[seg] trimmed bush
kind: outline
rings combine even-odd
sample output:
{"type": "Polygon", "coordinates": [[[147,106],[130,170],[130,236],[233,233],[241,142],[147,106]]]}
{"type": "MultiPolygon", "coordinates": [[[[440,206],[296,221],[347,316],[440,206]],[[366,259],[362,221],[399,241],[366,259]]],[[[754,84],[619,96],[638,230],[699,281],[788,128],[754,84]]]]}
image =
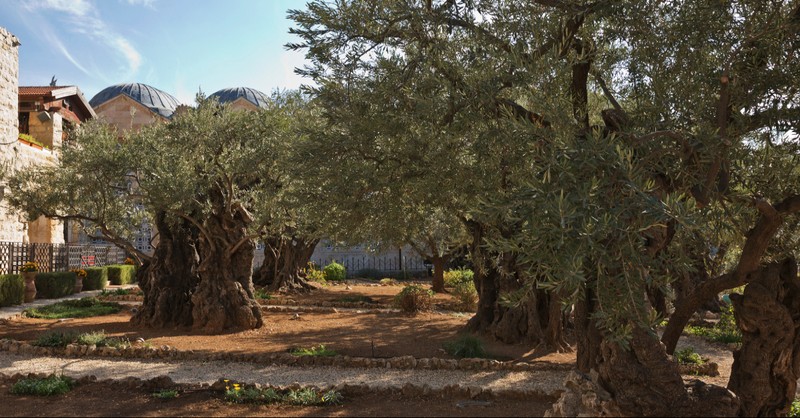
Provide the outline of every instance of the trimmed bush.
{"type": "Polygon", "coordinates": [[[474,283],[471,281],[466,281],[457,284],[451,292],[452,296],[459,301],[459,308],[464,311],[473,311],[477,309],[478,295],[474,283]]]}
{"type": "Polygon", "coordinates": [[[123,265],[110,265],[106,267],[108,274],[108,278],[111,284],[116,285],[121,285],[133,283],[135,280],[135,276],[136,270],[135,266],[122,264],[123,265]]]}
{"type": "Polygon", "coordinates": [[[0,275],[0,307],[22,304],[24,299],[24,278],[18,274],[8,274],[6,275],[0,275]]]}
{"type": "Polygon", "coordinates": [[[107,315],[119,312],[123,308],[120,304],[112,302],[102,302],[93,297],[87,297],[77,300],[66,300],[37,308],[29,308],[24,311],[28,317],[49,319],[72,318],[78,318],[107,315]]]}
{"type": "Polygon", "coordinates": [[[60,298],[69,295],[73,293],[77,277],[74,272],[57,272],[53,273],[38,273],[35,278],[35,282],[37,293],[37,298],[50,299],[60,298]]]}
{"type": "Polygon", "coordinates": [[[323,269],[325,281],[344,281],[346,278],[346,271],[345,267],[341,264],[337,263],[334,261],[329,264],[323,269]]]}
{"type": "Polygon", "coordinates": [[[433,293],[430,289],[425,289],[419,286],[413,285],[407,285],[394,297],[394,305],[403,311],[409,313],[415,313],[419,311],[423,311],[430,310],[433,305],[433,293]]]}
{"type": "Polygon", "coordinates": [[[88,267],[84,269],[87,273],[87,275],[83,281],[83,290],[102,290],[106,288],[109,283],[108,276],[108,272],[106,267],[88,267]]]}
{"type": "Polygon", "coordinates": [[[459,283],[471,282],[473,281],[474,273],[471,269],[458,269],[456,270],[449,270],[444,272],[444,283],[446,287],[456,287],[459,283]]]}

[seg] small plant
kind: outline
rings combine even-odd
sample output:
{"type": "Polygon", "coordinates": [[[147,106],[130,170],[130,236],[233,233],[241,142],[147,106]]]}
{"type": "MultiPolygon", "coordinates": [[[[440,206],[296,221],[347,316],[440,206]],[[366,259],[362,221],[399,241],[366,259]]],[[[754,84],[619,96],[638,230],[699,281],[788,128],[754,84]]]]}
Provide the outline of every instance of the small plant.
{"type": "Polygon", "coordinates": [[[34,346],[45,347],[63,347],[76,341],[77,335],[71,332],[50,331],[39,336],[33,343],[34,346]]]}
{"type": "Polygon", "coordinates": [[[417,313],[415,312],[430,310],[433,304],[433,293],[430,289],[425,289],[419,286],[413,285],[407,285],[394,297],[394,305],[407,313],[417,313]]]}
{"type": "Polygon", "coordinates": [[[792,403],[790,409],[789,414],[786,416],[791,417],[800,417],[800,398],[795,398],[792,403]]]}
{"type": "Polygon", "coordinates": [[[121,348],[128,347],[132,344],[126,338],[108,337],[103,330],[99,331],[89,332],[78,335],[75,342],[82,345],[94,345],[98,347],[106,346],[108,347],[121,348]]]}
{"type": "Polygon", "coordinates": [[[268,300],[272,299],[272,295],[269,294],[266,289],[262,288],[260,288],[255,290],[255,295],[254,293],[255,298],[264,300],[268,300]]]}
{"type": "Polygon", "coordinates": [[[343,400],[341,393],[334,391],[329,391],[324,393],[320,393],[311,388],[304,388],[296,390],[290,390],[282,393],[272,388],[260,389],[253,387],[247,387],[239,383],[232,382],[226,379],[225,386],[224,399],[229,402],[241,404],[244,403],[286,403],[292,405],[335,405],[340,404],[343,400]]]}
{"type": "Polygon", "coordinates": [[[733,312],[733,305],[723,305],[720,320],[712,327],[691,326],[686,328],[686,332],[690,334],[701,336],[713,341],[727,344],[730,343],[741,343],[742,339],[742,335],[736,324],[733,312]]]}
{"type": "Polygon", "coordinates": [[[322,404],[327,405],[339,405],[343,402],[344,398],[342,394],[335,391],[331,390],[326,392],[321,396],[321,400],[322,404]]]}
{"type": "Polygon", "coordinates": [[[459,309],[466,311],[475,311],[477,307],[478,295],[473,281],[469,281],[457,283],[450,294],[459,302],[459,309]]]}
{"type": "Polygon", "coordinates": [[[313,389],[309,388],[304,388],[297,390],[291,390],[285,395],[284,400],[288,403],[292,405],[307,406],[311,405],[315,405],[319,403],[318,395],[313,389]]]}
{"type": "Polygon", "coordinates": [[[34,262],[26,262],[20,267],[20,271],[23,272],[37,272],[39,271],[38,264],[34,262]]]}
{"type": "Polygon", "coordinates": [[[64,394],[70,391],[73,385],[72,379],[64,376],[56,375],[52,375],[44,378],[24,378],[16,382],[11,388],[10,393],[18,395],[25,395],[46,396],[59,395],[64,394]]]}
{"type": "Polygon", "coordinates": [[[372,304],[377,302],[370,297],[365,295],[354,295],[352,296],[348,296],[342,297],[336,300],[337,302],[352,303],[367,303],[372,304]]]}
{"type": "Polygon", "coordinates": [[[326,281],[344,281],[346,278],[346,271],[345,267],[341,264],[340,264],[335,261],[333,261],[323,269],[324,277],[326,281]]]}
{"type": "Polygon", "coordinates": [[[379,281],[379,282],[381,285],[388,286],[393,286],[398,284],[397,280],[392,278],[384,278],[379,281]]]}
{"type": "Polygon", "coordinates": [[[20,139],[43,148],[49,149],[51,148],[40,141],[39,141],[32,136],[28,134],[21,133],[18,135],[18,139],[20,139]]]}
{"type": "Polygon", "coordinates": [[[117,313],[122,309],[121,305],[111,302],[102,302],[94,297],[87,297],[77,300],[67,300],[38,308],[30,308],[23,311],[27,316],[33,318],[53,319],[70,318],[81,318],[106,315],[117,313]]]}
{"type": "Polygon", "coordinates": [[[165,389],[156,392],[152,394],[152,396],[158,399],[167,400],[174,399],[178,397],[180,393],[176,390],[172,389],[165,389]]]}
{"type": "Polygon", "coordinates": [[[688,347],[681,350],[676,350],[674,357],[677,362],[683,364],[704,364],[705,362],[699,354],[691,347],[688,347]]]}
{"type": "Polygon", "coordinates": [[[463,335],[455,340],[444,344],[445,351],[450,355],[457,358],[486,358],[487,354],[483,346],[483,343],[477,338],[471,335],[463,335]]]}
{"type": "Polygon", "coordinates": [[[327,349],[322,343],[318,346],[309,348],[294,348],[289,350],[290,354],[297,356],[309,356],[326,357],[335,356],[338,354],[335,350],[327,349]]]}

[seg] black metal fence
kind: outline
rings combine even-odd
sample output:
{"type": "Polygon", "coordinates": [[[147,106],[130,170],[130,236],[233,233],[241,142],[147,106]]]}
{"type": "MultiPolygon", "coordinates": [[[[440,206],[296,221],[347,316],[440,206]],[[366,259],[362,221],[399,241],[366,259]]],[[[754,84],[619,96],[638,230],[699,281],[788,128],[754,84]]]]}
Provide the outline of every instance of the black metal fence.
{"type": "Polygon", "coordinates": [[[101,266],[123,263],[126,256],[125,251],[112,245],[84,244],[58,244],[36,243],[0,242],[0,274],[17,274],[24,263],[31,261],[37,263],[40,272],[67,271],[71,269],[90,266],[101,266]]]}
{"type": "Polygon", "coordinates": [[[324,257],[312,257],[312,260],[320,269],[333,261],[343,265],[346,269],[348,277],[363,275],[367,273],[371,274],[381,272],[388,274],[398,274],[403,272],[410,273],[415,273],[426,271],[426,266],[420,257],[376,256],[342,256],[328,255],[324,257]]]}

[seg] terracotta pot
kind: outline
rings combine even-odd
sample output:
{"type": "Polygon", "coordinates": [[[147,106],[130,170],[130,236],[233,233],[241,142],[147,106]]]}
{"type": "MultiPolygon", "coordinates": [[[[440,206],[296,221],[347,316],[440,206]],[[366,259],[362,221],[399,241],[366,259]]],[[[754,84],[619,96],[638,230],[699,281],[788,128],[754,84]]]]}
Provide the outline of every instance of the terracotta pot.
{"type": "Polygon", "coordinates": [[[24,303],[29,303],[34,301],[37,292],[36,290],[35,279],[37,272],[24,272],[22,273],[25,283],[24,303]]]}
{"type": "Polygon", "coordinates": [[[77,293],[81,292],[83,285],[83,278],[79,276],[77,276],[73,293],[77,293]]]}

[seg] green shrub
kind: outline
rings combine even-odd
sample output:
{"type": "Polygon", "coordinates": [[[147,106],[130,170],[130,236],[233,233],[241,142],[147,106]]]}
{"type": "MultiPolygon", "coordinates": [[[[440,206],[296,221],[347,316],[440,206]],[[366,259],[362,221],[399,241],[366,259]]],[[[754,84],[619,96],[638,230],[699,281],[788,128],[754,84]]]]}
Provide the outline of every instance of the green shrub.
{"type": "Polygon", "coordinates": [[[107,289],[103,289],[100,294],[99,296],[122,296],[129,295],[133,293],[132,289],[128,288],[118,288],[111,290],[107,289]]]}
{"type": "Polygon", "coordinates": [[[73,385],[72,379],[62,376],[52,375],[45,378],[24,378],[16,382],[11,388],[10,393],[18,395],[28,395],[43,396],[60,395],[69,392],[73,385]]]}
{"type": "Polygon", "coordinates": [[[468,269],[457,269],[455,270],[449,270],[444,272],[444,282],[445,286],[453,288],[457,286],[458,284],[468,282],[473,282],[474,274],[472,270],[468,269]]]}
{"type": "Polygon", "coordinates": [[[701,336],[713,341],[723,343],[742,343],[742,335],[736,324],[733,312],[733,305],[723,305],[720,320],[712,327],[691,326],[686,328],[686,332],[690,334],[701,336]]]}
{"type": "Polygon", "coordinates": [[[341,393],[335,391],[319,392],[312,388],[303,388],[295,390],[282,391],[278,391],[272,388],[259,389],[252,386],[248,387],[241,384],[225,380],[226,385],[224,395],[225,400],[232,403],[281,403],[306,406],[315,405],[336,405],[341,403],[343,399],[341,393]]]}
{"type": "Polygon", "coordinates": [[[800,417],[800,398],[795,398],[791,405],[790,411],[789,412],[788,417],[800,417]]]}
{"type": "Polygon", "coordinates": [[[308,348],[294,348],[289,350],[290,354],[297,356],[304,356],[327,357],[336,356],[337,354],[336,350],[327,349],[324,345],[320,344],[319,346],[308,348]]]}
{"type": "Polygon", "coordinates": [[[84,269],[87,273],[87,275],[83,280],[83,290],[102,290],[106,288],[109,284],[108,275],[108,270],[104,267],[88,267],[84,269]]]}
{"type": "Polygon", "coordinates": [[[0,307],[23,304],[24,299],[25,285],[23,275],[15,274],[8,274],[4,275],[0,275],[0,307]]]}
{"type": "Polygon", "coordinates": [[[107,315],[119,312],[123,308],[120,304],[112,302],[103,302],[93,297],[86,297],[78,300],[67,300],[37,308],[30,308],[23,311],[27,316],[33,318],[53,319],[70,318],[80,318],[107,315]]]}
{"type": "Polygon", "coordinates": [[[289,404],[293,405],[306,406],[315,405],[320,403],[317,392],[313,389],[309,388],[305,388],[297,390],[291,390],[285,395],[284,400],[289,404]]]}
{"type": "Polygon", "coordinates": [[[57,272],[53,273],[38,273],[35,277],[35,282],[37,293],[37,298],[50,299],[60,298],[69,295],[73,293],[77,277],[74,272],[57,272]]]}
{"type": "Polygon", "coordinates": [[[255,290],[255,294],[254,295],[256,299],[268,300],[272,299],[272,297],[265,288],[259,288],[255,290]]]}
{"type": "Polygon", "coordinates": [[[343,265],[334,261],[329,264],[323,269],[324,277],[326,281],[344,281],[346,278],[346,270],[343,265]]]}
{"type": "Polygon", "coordinates": [[[108,273],[108,278],[111,284],[116,285],[123,285],[132,283],[135,281],[136,267],[132,265],[121,264],[119,265],[110,265],[106,267],[108,273]]]}
{"type": "Polygon", "coordinates": [[[445,351],[452,356],[458,358],[486,358],[487,354],[483,346],[483,343],[477,338],[471,335],[463,335],[455,340],[444,344],[445,351]]]}
{"type": "Polygon", "coordinates": [[[475,287],[474,282],[470,281],[462,282],[456,284],[451,293],[453,297],[457,299],[459,303],[459,309],[466,311],[476,311],[478,299],[478,294],[475,287]]]}
{"type": "Polygon", "coordinates": [[[396,285],[399,283],[393,278],[384,278],[379,281],[379,282],[381,285],[390,286],[396,285]]]}
{"type": "Polygon", "coordinates": [[[415,313],[419,311],[423,311],[430,310],[433,304],[433,291],[414,285],[407,285],[394,297],[394,305],[407,313],[415,313]]]}
{"type": "Polygon", "coordinates": [[[34,346],[47,347],[63,347],[76,341],[78,336],[73,332],[49,331],[39,336],[33,343],[34,346]]]}
{"type": "Polygon", "coordinates": [[[700,354],[696,353],[692,347],[688,347],[681,350],[676,350],[674,356],[675,360],[679,363],[686,364],[701,364],[705,363],[700,354]]]}

